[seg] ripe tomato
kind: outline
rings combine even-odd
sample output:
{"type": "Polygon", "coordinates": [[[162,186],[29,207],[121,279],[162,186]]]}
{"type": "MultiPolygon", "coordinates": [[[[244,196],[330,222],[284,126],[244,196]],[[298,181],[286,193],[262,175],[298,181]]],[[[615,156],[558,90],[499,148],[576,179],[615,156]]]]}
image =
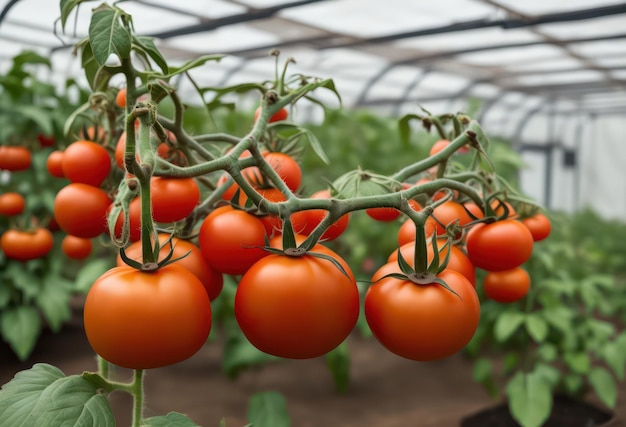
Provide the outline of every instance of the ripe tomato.
{"type": "MultiPolygon", "coordinates": [[[[290,218],[291,219],[294,231],[298,234],[309,235],[322,220],[326,217],[328,212],[322,209],[313,209],[309,210],[304,210],[293,213],[290,218]]],[[[345,230],[349,223],[349,213],[340,218],[325,231],[321,237],[321,240],[333,240],[340,236],[345,230]]],[[[309,197],[313,199],[328,198],[332,197],[329,190],[320,190],[309,197]]]]}
{"type": "Polygon", "coordinates": [[[32,162],[32,153],[28,148],[19,146],[0,146],[0,170],[2,169],[14,172],[24,170],[29,168],[32,162]]]}
{"type": "Polygon", "coordinates": [[[490,204],[494,211],[497,216],[503,216],[505,211],[505,205],[508,210],[507,218],[515,218],[517,215],[516,211],[510,203],[506,201],[493,200],[490,204]]]}
{"type": "MultiPolygon", "coordinates": [[[[475,288],[476,282],[475,268],[463,250],[454,245],[450,245],[443,249],[446,239],[438,239],[437,243],[439,251],[440,262],[442,262],[450,250],[450,255],[448,260],[447,269],[453,270],[463,274],[475,288]]],[[[415,242],[410,242],[399,247],[402,256],[409,265],[414,266],[415,242]]],[[[429,241],[427,245],[427,262],[430,263],[434,257],[433,248],[429,241]]],[[[397,250],[389,255],[387,262],[397,262],[398,256],[397,250]]]]}
{"type": "MultiPolygon", "coordinates": [[[[272,254],[255,263],[243,276],[239,283],[235,297],[235,316],[243,332],[251,343],[263,352],[281,357],[300,359],[317,357],[326,354],[346,339],[356,324],[359,313],[359,300],[358,289],[351,273],[346,276],[330,261],[307,254],[299,257],[272,254]]],[[[350,271],[346,263],[334,252],[319,245],[313,250],[332,257],[341,263],[346,272],[350,271]]]]}
{"type": "MultiPolygon", "coordinates": [[[[277,173],[285,183],[287,187],[293,191],[296,191],[300,186],[302,178],[302,172],[300,167],[294,158],[286,154],[278,152],[269,152],[263,155],[265,159],[268,163],[277,173]]],[[[255,183],[252,179],[249,181],[255,183]]]]}
{"type": "MultiPolygon", "coordinates": [[[[451,143],[449,140],[443,139],[439,139],[441,140],[436,141],[431,148],[428,156],[432,156],[438,153],[447,147],[451,143]]],[[[467,153],[470,149],[465,145],[456,151],[459,153],[467,153]]]]}
{"type": "MultiPolygon", "coordinates": [[[[396,219],[400,216],[401,212],[394,208],[384,208],[374,208],[366,209],[366,214],[372,218],[379,221],[384,222],[390,222],[396,219]]],[[[421,210],[421,207],[417,201],[410,199],[412,200],[407,201],[413,210],[417,211],[421,210]]]]}
{"type": "Polygon", "coordinates": [[[200,200],[200,192],[197,182],[192,178],[178,178],[152,177],[150,185],[151,187],[152,212],[154,220],[158,222],[168,223],[177,221],[183,219],[189,215],[198,204],[200,200]]]}
{"type": "Polygon", "coordinates": [[[235,275],[242,274],[246,271],[256,262],[270,253],[260,248],[265,245],[265,228],[260,219],[244,211],[235,209],[230,206],[223,206],[210,213],[204,220],[200,228],[198,237],[200,250],[210,266],[215,270],[222,273],[235,275]]]}
{"type": "Polygon", "coordinates": [[[437,234],[444,234],[447,226],[459,220],[459,225],[463,226],[467,224],[472,220],[461,204],[455,201],[449,200],[436,207],[433,212],[433,217],[435,218],[437,234]]]}
{"type": "MultiPolygon", "coordinates": [[[[282,108],[279,110],[270,117],[269,121],[270,123],[278,121],[286,120],[287,119],[289,114],[286,108],[282,108]]],[[[260,106],[255,110],[254,117],[254,118],[255,123],[258,119],[260,115],[261,111],[261,107],[260,106]]]]}
{"type": "Polygon", "coordinates": [[[65,150],[62,161],[62,170],[65,177],[75,183],[82,183],[98,187],[108,175],[111,168],[111,161],[105,148],[97,143],[85,140],[79,140],[69,145],[65,150]]]}
{"type": "Polygon", "coordinates": [[[105,192],[98,188],[87,184],[79,183],[71,183],[58,191],[54,204],[54,212],[55,218],[60,228],[68,234],[84,238],[92,238],[97,236],[106,230],[106,214],[111,201],[105,192]]]}
{"type": "MultiPolygon", "coordinates": [[[[399,246],[415,241],[416,237],[416,228],[414,222],[409,218],[402,224],[398,232],[398,242],[399,246]]],[[[428,217],[425,223],[425,233],[427,238],[433,234],[437,227],[436,221],[432,217],[428,217]]]]}
{"type": "Polygon", "coordinates": [[[196,353],[206,343],[211,327],[211,306],[204,287],[198,278],[181,266],[169,265],[152,272],[143,272],[127,266],[116,267],[105,273],[94,282],[88,293],[84,306],[84,326],[87,337],[94,351],[106,360],[116,365],[131,369],[146,369],[162,367],[183,361],[196,353]]]}
{"type": "Polygon", "coordinates": [[[495,301],[503,303],[509,303],[517,301],[525,297],[529,291],[530,285],[530,275],[523,269],[519,267],[509,270],[493,272],[488,272],[484,280],[483,285],[484,291],[487,297],[495,301]]]}
{"type": "Polygon", "coordinates": [[[59,178],[65,177],[62,167],[62,164],[64,156],[64,152],[59,150],[55,150],[50,153],[47,158],[46,165],[47,169],[51,176],[59,178]]]}
{"type": "MultiPolygon", "coordinates": [[[[134,242],[141,240],[141,201],[139,197],[136,197],[130,202],[128,211],[129,217],[129,241],[134,242]]],[[[117,238],[121,237],[124,219],[123,212],[121,211],[116,220],[114,231],[117,238]]],[[[107,210],[107,219],[110,212],[113,207],[112,203],[107,210]]]]}
{"type": "Polygon", "coordinates": [[[519,221],[512,219],[506,219],[487,224],[481,223],[473,227],[467,235],[466,246],[469,258],[476,267],[489,271],[500,271],[512,269],[519,266],[528,260],[531,256],[533,245],[532,235],[526,226],[519,221]]]}
{"type": "Polygon", "coordinates": [[[31,231],[23,231],[12,229],[7,230],[0,239],[0,246],[7,258],[14,259],[20,261],[26,261],[43,257],[49,253],[53,246],[53,239],[52,234],[47,228],[36,228],[31,231]]]}
{"type": "Polygon", "coordinates": [[[68,235],[63,238],[62,242],[61,247],[63,251],[68,258],[80,260],[87,258],[91,254],[92,250],[92,243],[90,239],[82,238],[70,235],[68,235]]]}
{"type": "Polygon", "coordinates": [[[399,267],[386,264],[371,278],[375,280],[366,293],[364,309],[367,322],[373,334],[382,345],[390,351],[404,358],[419,361],[429,361],[445,358],[461,350],[470,340],[474,334],[478,325],[480,316],[480,305],[476,292],[468,280],[461,274],[452,270],[445,270],[437,276],[459,295],[456,295],[437,283],[417,284],[411,281],[389,277],[380,279],[387,272],[400,272],[399,267]]]}
{"type": "Polygon", "coordinates": [[[25,207],[25,200],[23,196],[19,193],[15,192],[8,192],[0,195],[0,215],[11,216],[19,215],[24,211],[25,207]]]}
{"type": "Polygon", "coordinates": [[[522,223],[528,228],[532,235],[534,241],[539,241],[543,240],[548,237],[551,231],[551,224],[549,218],[543,214],[538,213],[530,217],[522,219],[522,223]]]}
{"type": "MultiPolygon", "coordinates": [[[[270,238],[275,235],[282,234],[282,221],[279,216],[273,215],[266,215],[259,218],[264,225],[266,232],[267,236],[270,238]]],[[[275,188],[266,188],[257,190],[265,199],[271,202],[281,202],[286,200],[286,196],[277,189],[275,188]]]]}
{"type": "Polygon", "coordinates": [[[126,106],[126,99],[127,89],[125,88],[121,88],[116,95],[115,102],[118,107],[124,109],[126,106]]]}
{"type": "Polygon", "coordinates": [[[52,147],[55,145],[56,141],[54,135],[50,135],[38,134],[37,137],[38,142],[39,142],[41,147],[52,147]]]}
{"type": "MultiPolygon", "coordinates": [[[[173,253],[171,259],[182,258],[173,263],[183,267],[195,275],[202,283],[211,301],[218,297],[223,287],[223,278],[222,274],[217,272],[210,267],[204,258],[199,248],[193,242],[172,237],[173,253]]],[[[125,253],[129,258],[139,262],[143,261],[141,242],[136,242],[125,248],[125,253]]],[[[159,255],[159,261],[163,260],[170,252],[170,243],[165,244],[170,238],[169,234],[159,233],[159,240],[161,247],[159,255]]],[[[125,266],[120,254],[117,257],[117,266],[125,266]]]]}

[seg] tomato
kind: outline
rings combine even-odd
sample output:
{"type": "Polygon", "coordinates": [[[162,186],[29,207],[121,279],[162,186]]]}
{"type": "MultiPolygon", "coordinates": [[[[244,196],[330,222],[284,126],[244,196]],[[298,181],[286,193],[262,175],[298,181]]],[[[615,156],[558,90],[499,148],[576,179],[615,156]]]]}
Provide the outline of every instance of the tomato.
{"type": "Polygon", "coordinates": [[[37,135],[37,139],[39,142],[41,147],[52,147],[55,145],[56,141],[54,135],[49,135],[39,134],[37,135]]]}
{"type": "Polygon", "coordinates": [[[114,155],[115,162],[118,167],[123,170],[125,169],[124,162],[125,153],[126,145],[126,133],[124,130],[120,135],[117,142],[115,150],[114,155]]]}
{"type": "Polygon", "coordinates": [[[71,183],[58,191],[54,204],[54,212],[55,218],[61,229],[67,233],[78,237],[87,238],[92,238],[97,236],[106,230],[106,214],[111,201],[105,192],[96,187],[81,183],[71,183]]]}
{"type": "MultiPolygon", "coordinates": [[[[264,226],[268,237],[271,237],[282,233],[282,221],[279,216],[273,215],[267,215],[260,217],[260,219],[264,226]]],[[[257,190],[265,199],[271,202],[282,202],[286,200],[286,196],[277,189],[275,188],[269,188],[265,189],[261,189],[257,190]]]]}
{"type": "Polygon", "coordinates": [[[467,202],[463,204],[463,205],[467,212],[468,210],[476,219],[480,219],[484,218],[484,213],[482,210],[476,203],[472,202],[467,202]]]}
{"type": "MultiPolygon", "coordinates": [[[[282,108],[279,110],[270,117],[269,121],[270,123],[278,121],[286,120],[287,119],[289,114],[286,108],[282,108]]],[[[254,118],[255,123],[258,119],[260,115],[261,111],[261,107],[260,106],[255,110],[254,117],[254,118]]]]}
{"type": "MultiPolygon", "coordinates": [[[[444,249],[442,249],[446,243],[446,239],[438,239],[437,242],[441,264],[449,251],[450,254],[446,268],[452,270],[456,271],[464,275],[475,288],[476,282],[475,268],[463,250],[454,245],[449,245],[444,249]]],[[[399,248],[402,256],[409,265],[414,266],[415,242],[409,242],[399,248]]],[[[434,250],[429,240],[427,247],[427,262],[430,263],[434,257],[434,250]]],[[[396,250],[389,255],[387,262],[396,262],[398,258],[398,251],[396,250]]]]}
{"type": "Polygon", "coordinates": [[[466,239],[466,247],[469,258],[476,267],[489,271],[499,271],[508,270],[519,266],[529,259],[532,253],[533,241],[532,235],[526,226],[519,221],[512,219],[506,219],[487,224],[483,223],[475,225],[469,232],[466,239]]]}
{"type": "Polygon", "coordinates": [[[62,170],[65,177],[75,183],[82,183],[91,185],[96,187],[100,185],[108,175],[111,168],[111,162],[108,153],[104,147],[94,142],[85,140],[79,140],[69,145],[64,152],[62,163],[62,170]]]}
{"type": "MultiPolygon", "coordinates": [[[[218,297],[223,287],[223,278],[222,274],[217,272],[210,267],[204,258],[200,250],[196,245],[189,241],[173,237],[172,240],[173,247],[172,260],[179,258],[174,264],[179,265],[183,267],[195,275],[202,283],[211,301],[218,297]]],[[[140,262],[143,260],[141,242],[138,241],[132,244],[125,249],[125,254],[131,259],[140,262]]],[[[159,233],[159,241],[162,247],[159,254],[159,261],[163,260],[170,252],[171,245],[167,243],[170,238],[169,234],[159,233]]],[[[117,266],[121,266],[125,265],[120,254],[117,257],[117,266]]]]}
{"type": "Polygon", "coordinates": [[[432,216],[435,218],[437,234],[444,234],[446,231],[446,227],[458,220],[460,226],[463,226],[472,221],[472,220],[461,204],[455,201],[449,200],[434,208],[432,216]]]}
{"type": "Polygon", "coordinates": [[[47,169],[51,176],[59,178],[64,178],[65,176],[62,168],[62,164],[64,156],[64,151],[56,150],[51,152],[48,156],[46,161],[46,165],[47,169]]]}
{"type": "Polygon", "coordinates": [[[528,228],[532,235],[534,241],[540,241],[546,239],[550,235],[551,229],[551,223],[549,219],[546,215],[539,213],[532,216],[522,219],[522,223],[528,228]]]}
{"type": "MultiPolygon", "coordinates": [[[[135,197],[129,204],[128,212],[129,216],[129,241],[134,242],[141,240],[141,201],[139,197],[135,197]]],[[[117,238],[121,238],[124,218],[123,212],[121,211],[116,220],[114,231],[117,238]]],[[[110,212],[114,205],[112,203],[107,210],[107,219],[110,212]]]]}
{"type": "Polygon", "coordinates": [[[28,148],[19,146],[0,146],[0,169],[2,169],[14,172],[24,170],[29,168],[32,162],[32,153],[28,148]]]}
{"type": "MultiPolygon", "coordinates": [[[[452,143],[448,140],[444,139],[439,139],[441,140],[436,141],[431,148],[429,154],[429,156],[433,156],[440,152],[452,143]]],[[[459,148],[457,152],[460,153],[467,153],[470,149],[465,145],[460,148],[459,148]]]]}
{"type": "MultiPolygon", "coordinates": [[[[366,214],[372,218],[379,221],[384,222],[390,222],[398,218],[402,214],[398,209],[392,208],[383,207],[381,208],[372,208],[366,209],[366,214]]],[[[421,207],[417,201],[411,199],[408,202],[412,209],[416,211],[421,210],[421,207]]]]}
{"type": "Polygon", "coordinates": [[[151,190],[152,212],[154,220],[158,222],[170,223],[183,219],[189,215],[199,203],[200,199],[200,192],[197,182],[192,178],[179,178],[151,177],[151,190]]]}
{"type": "Polygon", "coordinates": [[[508,210],[507,218],[515,218],[517,215],[516,211],[510,203],[505,201],[494,200],[490,204],[496,215],[500,216],[504,215],[505,211],[505,205],[508,210]]]}
{"type": "Polygon", "coordinates": [[[84,306],[84,327],[89,342],[96,353],[113,364],[130,369],[146,369],[162,367],[180,362],[192,356],[206,343],[211,327],[211,306],[204,287],[198,278],[181,266],[169,265],[152,272],[143,272],[127,266],[116,267],[106,272],[95,281],[88,292],[84,306]]]}
{"type": "MultiPolygon", "coordinates": [[[[415,241],[416,237],[416,228],[414,222],[409,218],[402,224],[398,232],[398,242],[399,246],[415,241]]],[[[433,234],[437,227],[436,221],[432,217],[428,217],[425,223],[425,231],[426,237],[430,237],[433,234]]]]}
{"type": "MultiPolygon", "coordinates": [[[[297,257],[271,254],[256,263],[241,277],[235,297],[235,316],[243,333],[254,346],[266,353],[281,357],[300,359],[317,357],[326,354],[344,341],[356,325],[359,313],[359,298],[358,289],[351,273],[346,276],[330,261],[307,254],[297,257]]],[[[337,254],[319,245],[313,250],[334,257],[348,273],[349,267],[337,254]]]]}
{"type": "Polygon", "coordinates": [[[7,258],[14,259],[20,261],[26,261],[43,257],[49,253],[53,246],[53,238],[52,234],[48,229],[39,227],[31,231],[23,231],[12,229],[7,230],[0,239],[0,246],[7,258]]]}
{"type": "Polygon", "coordinates": [[[478,325],[480,316],[480,305],[476,292],[468,280],[461,274],[452,270],[445,270],[438,275],[457,295],[437,283],[417,284],[409,280],[396,279],[392,277],[382,278],[385,272],[399,272],[399,266],[387,264],[374,274],[372,280],[377,280],[369,288],[366,294],[364,308],[367,322],[373,334],[382,345],[393,353],[405,358],[418,361],[429,361],[445,358],[461,350],[470,340],[474,334],[478,325]]]}
{"type": "MultiPolygon", "coordinates": [[[[290,190],[295,191],[299,188],[302,178],[302,172],[298,163],[290,156],[286,154],[278,152],[271,152],[264,154],[264,158],[273,169],[274,169],[290,190]]],[[[254,179],[249,181],[254,183],[254,179]]]]}
{"type": "Polygon", "coordinates": [[[90,239],[77,237],[72,235],[68,235],[63,238],[62,242],[61,247],[63,251],[68,258],[80,260],[87,258],[91,254],[93,245],[90,239]]]}
{"type": "MultiPolygon", "coordinates": [[[[157,147],[156,154],[163,159],[174,160],[174,164],[182,164],[181,158],[185,155],[173,149],[165,143],[160,143],[157,147]]],[[[120,169],[125,170],[124,160],[126,147],[126,133],[124,130],[121,134],[117,142],[114,155],[115,163],[120,169]]],[[[167,132],[171,134],[170,139],[174,140],[175,138],[171,132],[167,132]]],[[[138,162],[141,161],[137,153],[136,158],[138,162]]],[[[138,149],[136,145],[136,152],[138,149]]]]}
{"type": "Polygon", "coordinates": [[[11,216],[19,215],[24,211],[25,207],[25,200],[23,196],[19,193],[15,192],[8,192],[0,195],[0,215],[11,216]]]}
{"type": "Polygon", "coordinates": [[[125,88],[121,88],[116,95],[115,102],[118,107],[124,109],[126,106],[126,99],[127,89],[125,88]]]}
{"type": "Polygon", "coordinates": [[[486,296],[495,301],[503,303],[509,303],[517,301],[525,297],[529,291],[530,285],[530,275],[523,269],[519,267],[509,270],[493,272],[488,272],[483,283],[483,288],[486,296]]]}
{"type": "Polygon", "coordinates": [[[203,221],[200,228],[198,237],[200,250],[210,266],[215,270],[222,273],[235,275],[242,274],[250,268],[255,262],[270,254],[261,248],[265,245],[265,228],[260,219],[242,210],[235,209],[230,206],[223,206],[210,213],[203,221]]]}
{"type": "MultiPolygon", "coordinates": [[[[315,228],[327,215],[328,211],[321,209],[313,209],[309,210],[304,210],[293,213],[290,218],[291,219],[294,231],[298,234],[309,235],[315,228]]],[[[320,240],[333,240],[340,236],[345,230],[349,223],[350,214],[345,214],[329,227],[322,235],[320,240]]],[[[313,199],[331,198],[330,191],[328,190],[320,190],[309,197],[313,199]]]]}

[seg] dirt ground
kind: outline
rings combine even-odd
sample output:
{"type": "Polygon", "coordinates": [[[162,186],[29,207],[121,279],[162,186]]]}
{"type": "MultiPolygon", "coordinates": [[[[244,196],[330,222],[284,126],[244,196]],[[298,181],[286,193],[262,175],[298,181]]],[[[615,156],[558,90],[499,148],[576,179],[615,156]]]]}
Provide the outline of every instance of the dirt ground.
{"type": "MultiPolygon", "coordinates": [[[[237,380],[231,381],[220,370],[221,350],[218,343],[209,343],[196,355],[184,362],[165,368],[148,371],[146,378],[146,416],[161,415],[174,411],[185,413],[202,427],[217,427],[224,416],[228,427],[243,427],[246,423],[246,412],[249,398],[256,392],[275,390],[285,395],[293,427],[458,427],[461,418],[495,403],[480,386],[472,381],[470,362],[458,355],[439,362],[421,363],[405,360],[386,351],[373,339],[363,339],[355,336],[350,338],[351,364],[351,386],[346,394],[336,392],[323,358],[302,361],[284,360],[244,372],[237,380]]],[[[36,362],[52,363],[68,375],[96,369],[95,357],[85,338],[79,316],[56,335],[47,333],[42,336],[32,357],[26,362],[18,362],[6,345],[0,344],[0,385],[8,382],[18,370],[30,368],[36,362]]],[[[123,394],[112,394],[112,401],[117,417],[117,426],[130,426],[130,400],[123,394]]],[[[626,382],[621,382],[617,415],[626,420],[626,382]]],[[[115,373],[121,379],[130,379],[131,371],[120,370],[115,373]]]]}

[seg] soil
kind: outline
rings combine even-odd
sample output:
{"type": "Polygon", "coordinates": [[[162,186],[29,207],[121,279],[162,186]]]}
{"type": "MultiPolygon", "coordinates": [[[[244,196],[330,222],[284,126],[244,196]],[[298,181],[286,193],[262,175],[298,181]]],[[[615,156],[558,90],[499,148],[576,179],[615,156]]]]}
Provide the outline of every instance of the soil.
{"type": "MultiPolygon", "coordinates": [[[[202,427],[217,427],[221,419],[225,418],[227,427],[243,427],[246,423],[246,412],[249,399],[254,393],[273,390],[281,392],[285,396],[293,427],[458,427],[463,418],[497,404],[472,378],[472,364],[460,354],[438,362],[420,363],[406,360],[389,353],[374,340],[354,336],[349,339],[351,359],[351,384],[345,395],[336,392],[323,358],[307,360],[282,360],[245,371],[235,380],[229,380],[220,368],[221,348],[218,342],[210,342],[198,353],[188,360],[172,366],[146,372],[146,416],[163,415],[171,411],[185,413],[202,427]]],[[[80,315],[57,334],[43,333],[33,354],[26,362],[19,362],[5,344],[0,344],[0,384],[6,383],[20,370],[30,368],[34,363],[43,362],[55,365],[67,375],[96,370],[96,358],[84,336],[80,315]]],[[[125,394],[113,393],[110,398],[117,417],[117,426],[130,426],[130,400],[125,394]]],[[[626,420],[626,382],[621,382],[618,403],[615,413],[620,419],[626,420]]],[[[116,378],[128,380],[132,377],[131,371],[120,369],[115,372],[116,378]]],[[[506,427],[513,424],[485,424],[471,425],[506,427]]],[[[553,424],[562,427],[569,427],[569,424],[553,424]]],[[[580,424],[579,426],[592,426],[596,424],[580,424]]]]}

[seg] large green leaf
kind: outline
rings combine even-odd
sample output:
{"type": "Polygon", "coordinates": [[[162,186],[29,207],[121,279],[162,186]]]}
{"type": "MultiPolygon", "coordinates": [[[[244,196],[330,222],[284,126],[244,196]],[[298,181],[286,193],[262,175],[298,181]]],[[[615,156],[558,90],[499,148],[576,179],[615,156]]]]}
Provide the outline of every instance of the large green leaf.
{"type": "Polygon", "coordinates": [[[496,321],[494,327],[494,331],[495,339],[499,342],[505,341],[515,333],[525,320],[525,317],[522,313],[510,311],[501,314],[496,321]]]}
{"type": "Polygon", "coordinates": [[[171,412],[164,416],[158,416],[149,418],[144,420],[142,427],[199,427],[198,425],[186,416],[182,414],[174,412],[171,412]]]}
{"type": "Polygon", "coordinates": [[[121,22],[130,18],[119,9],[102,6],[93,13],[89,29],[89,37],[94,56],[100,66],[104,65],[112,54],[121,59],[126,59],[130,57],[131,47],[131,35],[129,29],[121,22]]]}
{"type": "Polygon", "coordinates": [[[53,366],[45,364],[35,364],[31,369],[19,372],[11,381],[3,386],[0,392],[0,420],[7,426],[35,427],[46,426],[99,427],[109,427],[115,424],[113,413],[105,396],[101,394],[88,382],[76,375],[65,378],[62,372],[53,366]]]}
{"type": "Polygon", "coordinates": [[[70,296],[69,289],[60,277],[51,276],[47,277],[44,281],[43,287],[41,291],[37,296],[35,300],[36,304],[40,309],[44,315],[52,331],[57,332],[60,330],[63,323],[71,318],[71,311],[69,305],[69,300],[70,296]]]}
{"type": "Polygon", "coordinates": [[[0,331],[5,341],[8,342],[20,360],[24,360],[31,354],[41,330],[41,320],[39,312],[34,306],[18,306],[18,307],[10,308],[0,313],[0,331]]]}
{"type": "Polygon", "coordinates": [[[258,393],[252,396],[249,403],[248,412],[248,419],[254,427],[290,427],[291,421],[288,413],[284,396],[277,392],[273,391],[258,393]]]}
{"type": "Polygon", "coordinates": [[[523,427],[540,427],[549,416],[552,408],[552,393],[548,381],[541,375],[537,373],[528,373],[518,372],[510,381],[507,386],[506,390],[509,402],[509,409],[514,419],[523,427]]]}
{"type": "Polygon", "coordinates": [[[525,322],[526,329],[529,334],[533,339],[536,343],[541,343],[547,338],[549,328],[547,322],[543,318],[536,314],[531,314],[526,317],[525,322]]]}
{"type": "Polygon", "coordinates": [[[615,380],[608,370],[602,367],[595,367],[589,372],[588,379],[593,389],[603,403],[612,408],[615,407],[617,399],[617,386],[615,380]]]}
{"type": "Polygon", "coordinates": [[[167,63],[156,46],[153,39],[154,38],[142,36],[134,36],[133,41],[137,46],[141,50],[147,54],[162,70],[163,74],[167,75],[169,72],[168,64],[167,63]]]}
{"type": "Polygon", "coordinates": [[[75,282],[75,291],[85,293],[91,288],[91,286],[96,280],[99,277],[108,270],[113,267],[113,262],[108,259],[98,259],[85,264],[77,274],[75,282]]]}

